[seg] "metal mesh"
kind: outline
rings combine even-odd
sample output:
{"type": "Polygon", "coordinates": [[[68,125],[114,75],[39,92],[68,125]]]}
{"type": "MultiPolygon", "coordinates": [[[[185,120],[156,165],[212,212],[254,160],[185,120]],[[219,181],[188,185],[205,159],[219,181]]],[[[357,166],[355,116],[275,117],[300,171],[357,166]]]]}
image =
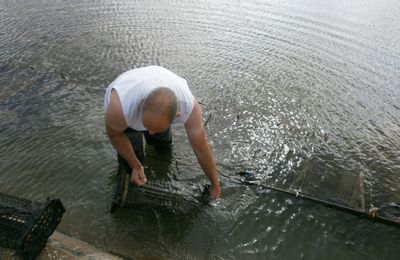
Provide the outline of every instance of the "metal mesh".
{"type": "Polygon", "coordinates": [[[49,199],[43,203],[31,201],[0,193],[0,247],[8,248],[15,251],[15,253],[23,259],[33,259],[38,256],[38,255],[46,243],[49,236],[51,235],[58,225],[65,210],[59,199],[49,199]]]}

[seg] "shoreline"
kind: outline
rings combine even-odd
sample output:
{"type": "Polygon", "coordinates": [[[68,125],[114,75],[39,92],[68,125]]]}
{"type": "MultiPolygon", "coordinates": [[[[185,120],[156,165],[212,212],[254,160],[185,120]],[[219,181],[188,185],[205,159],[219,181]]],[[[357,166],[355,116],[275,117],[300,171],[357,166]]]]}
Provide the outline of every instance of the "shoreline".
{"type": "Polygon", "coordinates": [[[45,246],[42,251],[38,256],[37,260],[59,259],[90,259],[97,260],[104,259],[117,260],[121,260],[124,258],[119,257],[103,251],[100,249],[88,243],[83,241],[66,235],[59,232],[55,231],[49,238],[45,246]]]}
{"type": "MultiPolygon", "coordinates": [[[[45,246],[39,255],[36,259],[39,260],[78,260],[82,259],[99,260],[123,260],[124,258],[105,252],[98,248],[84,241],[77,239],[56,231],[49,237],[45,246]]],[[[15,256],[13,251],[11,250],[0,247],[0,259],[20,259],[19,257],[15,256]]]]}

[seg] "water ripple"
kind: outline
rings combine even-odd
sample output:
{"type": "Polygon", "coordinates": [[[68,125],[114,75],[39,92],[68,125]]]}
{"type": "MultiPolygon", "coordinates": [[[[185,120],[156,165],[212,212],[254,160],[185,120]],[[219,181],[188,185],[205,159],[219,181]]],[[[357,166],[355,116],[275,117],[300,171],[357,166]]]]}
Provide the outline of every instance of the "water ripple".
{"type": "MultiPolygon", "coordinates": [[[[271,184],[360,208],[376,205],[394,205],[399,202],[400,114],[399,97],[400,49],[398,1],[392,0],[366,2],[359,0],[333,2],[308,0],[296,1],[235,1],[198,1],[57,1],[50,4],[44,1],[19,2],[3,0],[0,10],[0,83],[2,87],[0,110],[0,186],[2,191],[34,199],[40,199],[50,196],[61,197],[69,209],[61,227],[65,232],[83,237],[100,246],[128,255],[134,254],[135,250],[123,243],[131,241],[132,233],[143,232],[157,245],[161,256],[192,256],[202,258],[256,258],[309,259],[330,258],[325,252],[332,248],[343,258],[356,257],[392,256],[375,246],[372,233],[376,232],[389,241],[397,241],[398,237],[391,230],[368,226],[353,219],[268,192],[238,187],[236,172],[244,169],[254,171],[271,184]],[[156,63],[169,68],[187,79],[194,94],[207,104],[204,108],[205,113],[213,112],[213,118],[207,126],[207,134],[212,145],[227,199],[212,210],[196,213],[191,220],[155,210],[136,211],[128,216],[112,218],[105,214],[108,194],[107,174],[115,167],[115,154],[104,133],[102,100],[105,88],[113,78],[125,70],[156,63]],[[180,232],[182,220],[188,229],[180,232]],[[153,223],[158,230],[145,229],[153,223]],[[348,231],[354,227],[362,233],[348,231]],[[180,253],[170,253],[177,247],[180,253]]],[[[174,159],[182,163],[181,172],[169,168],[170,179],[200,182],[204,179],[187,142],[184,129],[177,128],[174,159]]],[[[137,243],[146,246],[150,243],[135,239],[137,243]]]]}

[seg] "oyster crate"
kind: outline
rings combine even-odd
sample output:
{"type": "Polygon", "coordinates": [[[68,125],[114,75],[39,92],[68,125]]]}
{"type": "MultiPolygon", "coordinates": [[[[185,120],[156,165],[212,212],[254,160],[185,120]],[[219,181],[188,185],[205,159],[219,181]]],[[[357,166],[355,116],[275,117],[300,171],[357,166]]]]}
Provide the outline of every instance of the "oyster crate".
{"type": "Polygon", "coordinates": [[[7,248],[13,250],[17,256],[23,259],[34,259],[38,256],[45,245],[49,236],[52,234],[60,222],[65,209],[59,199],[48,199],[42,203],[16,197],[0,193],[0,247],[7,248]]]}

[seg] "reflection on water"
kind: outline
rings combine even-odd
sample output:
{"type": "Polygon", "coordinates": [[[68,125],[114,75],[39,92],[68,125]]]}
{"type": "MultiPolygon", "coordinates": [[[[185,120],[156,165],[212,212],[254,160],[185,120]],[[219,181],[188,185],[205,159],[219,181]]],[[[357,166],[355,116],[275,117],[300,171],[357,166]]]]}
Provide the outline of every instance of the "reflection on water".
{"type": "MultiPolygon", "coordinates": [[[[381,225],[375,225],[351,216],[269,191],[240,186],[235,173],[244,169],[256,172],[269,184],[358,208],[367,210],[373,205],[381,208],[387,216],[398,217],[400,170],[400,73],[399,2],[394,0],[376,1],[271,1],[221,1],[114,1],[24,2],[2,1],[0,9],[0,100],[0,191],[32,199],[43,199],[49,196],[60,197],[68,210],[59,228],[63,232],[90,242],[106,250],[133,257],[148,256],[156,258],[210,258],[218,256],[225,258],[325,259],[333,257],[348,258],[396,259],[398,231],[381,225]],[[207,126],[207,134],[212,145],[223,185],[224,199],[215,205],[187,215],[164,209],[145,208],[134,210],[121,210],[112,215],[107,212],[111,189],[109,173],[116,168],[115,154],[104,133],[102,100],[106,86],[124,70],[151,64],[163,65],[187,79],[194,94],[204,102],[203,111],[214,115],[207,126]],[[386,241],[386,248],[378,246],[380,241],[386,241]]],[[[150,176],[162,176],[185,192],[206,183],[181,126],[174,129],[174,144],[172,156],[167,162],[147,151],[149,164],[146,168],[150,176]]]]}

